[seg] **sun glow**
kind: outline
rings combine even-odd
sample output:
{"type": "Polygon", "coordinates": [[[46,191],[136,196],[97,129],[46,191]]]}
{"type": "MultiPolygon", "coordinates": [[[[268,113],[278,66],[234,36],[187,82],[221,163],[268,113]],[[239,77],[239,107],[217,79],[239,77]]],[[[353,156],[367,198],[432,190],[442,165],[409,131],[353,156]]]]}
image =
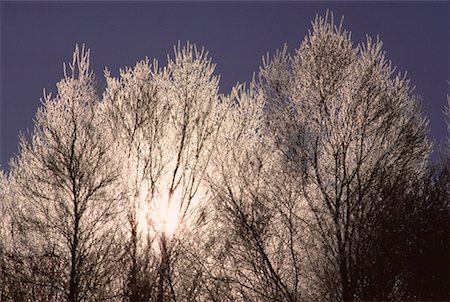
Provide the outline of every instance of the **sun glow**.
{"type": "Polygon", "coordinates": [[[139,208],[139,229],[144,233],[149,233],[154,232],[159,235],[171,236],[174,235],[178,228],[180,223],[180,216],[179,203],[178,199],[173,196],[170,199],[168,192],[163,193],[165,194],[156,194],[152,199],[147,197],[142,199],[141,200],[139,208]]]}
{"type": "Polygon", "coordinates": [[[159,199],[154,200],[152,212],[152,216],[153,226],[158,233],[163,233],[170,236],[173,235],[179,226],[180,213],[179,208],[178,200],[169,197],[168,192],[159,199]]]}

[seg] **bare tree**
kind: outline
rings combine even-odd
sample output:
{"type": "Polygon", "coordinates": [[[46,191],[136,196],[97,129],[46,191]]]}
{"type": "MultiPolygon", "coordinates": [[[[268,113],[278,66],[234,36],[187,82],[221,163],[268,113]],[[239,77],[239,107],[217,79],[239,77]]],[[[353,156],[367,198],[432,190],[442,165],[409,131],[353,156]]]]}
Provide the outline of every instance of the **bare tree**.
{"type": "Polygon", "coordinates": [[[305,246],[307,254],[321,252],[322,256],[320,267],[312,263],[313,269],[325,288],[324,299],[349,301],[358,298],[358,268],[364,261],[364,250],[362,246],[361,234],[366,230],[368,219],[383,209],[383,200],[378,192],[388,184],[393,188],[404,175],[420,175],[424,173],[425,162],[430,149],[426,136],[426,120],[422,118],[417,99],[413,96],[404,76],[391,77],[394,71],[381,49],[381,42],[368,39],[366,44],[353,47],[349,34],[326,17],[316,19],[312,29],[292,58],[284,52],[278,53],[272,61],[263,65],[261,84],[267,98],[269,112],[275,111],[268,117],[274,143],[281,152],[280,168],[291,174],[302,191],[302,203],[308,207],[310,215],[302,215],[303,226],[314,240],[305,246]]]}
{"type": "MultiPolygon", "coordinates": [[[[370,220],[384,211],[391,201],[384,198],[380,191],[398,188],[405,176],[422,175],[430,148],[426,135],[426,121],[422,116],[417,98],[412,95],[406,79],[401,76],[392,77],[393,71],[381,48],[381,41],[373,42],[369,37],[366,44],[354,48],[348,33],[326,18],[316,18],[312,31],[292,58],[285,49],[277,53],[272,61],[265,60],[260,73],[260,81],[247,94],[262,97],[264,102],[253,101],[264,114],[264,123],[245,129],[260,139],[254,146],[249,140],[231,139],[232,147],[218,155],[219,179],[215,186],[218,211],[228,235],[224,248],[229,251],[231,264],[223,261],[224,279],[236,285],[228,292],[230,299],[295,301],[299,299],[350,300],[362,298],[359,288],[363,282],[360,269],[364,263],[364,234],[370,231],[370,220]]],[[[246,103],[232,100],[235,112],[243,111],[246,103]]],[[[242,129],[238,121],[233,133],[241,134],[242,129]]],[[[395,292],[395,284],[391,284],[387,291],[395,292]]]]}
{"type": "Polygon", "coordinates": [[[194,45],[186,44],[188,46],[175,48],[175,59],[168,58],[168,66],[160,70],[155,60],[152,69],[148,60],[138,63],[134,68],[121,71],[120,79],[114,79],[107,73],[107,87],[104,96],[104,111],[117,137],[117,154],[124,154],[123,161],[125,167],[123,181],[128,192],[128,211],[130,252],[129,259],[130,274],[126,292],[129,299],[133,301],[139,300],[174,301],[185,299],[197,284],[192,284],[187,271],[180,271],[186,264],[186,255],[182,256],[184,250],[189,249],[190,234],[195,231],[197,218],[209,198],[206,190],[202,185],[205,172],[208,166],[210,155],[213,150],[220,121],[215,109],[219,102],[218,89],[218,77],[213,75],[214,67],[204,50],[199,51],[194,45]],[[145,266],[148,271],[140,277],[139,273],[145,266]]]}
{"type": "Polygon", "coordinates": [[[0,301],[6,301],[11,300],[12,291],[11,284],[9,276],[11,273],[8,266],[6,259],[7,237],[8,230],[7,232],[8,219],[7,206],[6,204],[8,195],[8,181],[6,176],[2,170],[0,170],[0,301]]]}
{"type": "Polygon", "coordinates": [[[167,113],[167,109],[161,101],[157,94],[158,90],[157,85],[159,73],[156,61],[153,71],[148,60],[139,62],[133,69],[121,70],[119,79],[112,78],[109,71],[105,72],[107,85],[103,96],[102,111],[110,132],[115,137],[114,146],[111,150],[117,162],[122,165],[121,186],[126,194],[124,198],[127,205],[126,215],[125,246],[123,259],[127,269],[124,273],[125,284],[124,295],[131,301],[147,301],[151,298],[156,286],[158,262],[153,249],[154,239],[148,231],[149,227],[147,217],[140,219],[141,212],[145,212],[147,203],[146,199],[156,194],[157,185],[166,164],[163,159],[165,147],[163,139],[167,121],[163,118],[167,113]]]}
{"type": "Polygon", "coordinates": [[[117,286],[114,267],[118,254],[118,230],[121,222],[114,219],[121,212],[120,193],[116,188],[119,170],[115,167],[108,151],[110,140],[101,130],[103,126],[101,120],[97,119],[98,100],[89,66],[89,51],[76,47],[72,62],[69,66],[70,72],[58,85],[58,95],[54,98],[46,94],[43,105],[36,114],[35,128],[29,139],[22,137],[20,141],[20,154],[11,164],[11,193],[15,200],[15,250],[19,262],[22,282],[30,285],[23,300],[46,301],[52,300],[81,301],[97,301],[115,298],[117,286]]]}
{"type": "Polygon", "coordinates": [[[35,128],[28,137],[20,137],[20,154],[12,161],[9,175],[0,174],[0,301],[291,301],[340,301],[426,299],[448,299],[448,293],[438,288],[448,285],[448,273],[430,257],[445,258],[448,253],[449,183],[448,156],[438,168],[427,162],[431,146],[426,137],[427,120],[422,116],[419,97],[414,96],[405,75],[395,75],[378,39],[354,46],[350,34],[328,14],[323,18],[317,17],[309,33],[292,56],[286,46],[273,57],[265,56],[258,77],[247,86],[238,84],[228,96],[219,95],[219,81],[208,53],[191,44],[175,47],[175,53],[162,68],[147,59],[121,71],[116,79],[105,69],[106,87],[100,101],[89,65],[89,51],[76,47],[69,71],[59,83],[56,98],[46,94],[36,115],[35,128]]]}
{"type": "MultiPolygon", "coordinates": [[[[448,161],[447,162],[450,166],[450,95],[448,95],[447,98],[447,102],[448,102],[447,106],[444,110],[444,113],[446,117],[447,130],[448,134],[449,134],[445,143],[446,145],[446,153],[444,150],[444,152],[447,156],[448,161]]],[[[450,86],[450,81],[449,84],[450,86]]]]}
{"type": "Polygon", "coordinates": [[[446,122],[447,124],[447,129],[449,133],[450,131],[450,96],[447,96],[447,100],[448,104],[444,111],[444,115],[445,114],[447,118],[446,122]]]}
{"type": "Polygon", "coordinates": [[[210,277],[208,282],[212,300],[219,301],[293,301],[306,300],[305,278],[301,248],[299,242],[301,234],[300,225],[294,217],[299,211],[298,195],[300,191],[286,184],[280,185],[286,178],[282,171],[278,171],[275,149],[271,146],[266,124],[267,106],[264,97],[252,83],[247,91],[244,86],[238,86],[229,98],[222,103],[226,115],[219,137],[219,145],[214,157],[214,168],[210,180],[216,207],[216,235],[214,255],[219,260],[209,267],[210,277]]]}

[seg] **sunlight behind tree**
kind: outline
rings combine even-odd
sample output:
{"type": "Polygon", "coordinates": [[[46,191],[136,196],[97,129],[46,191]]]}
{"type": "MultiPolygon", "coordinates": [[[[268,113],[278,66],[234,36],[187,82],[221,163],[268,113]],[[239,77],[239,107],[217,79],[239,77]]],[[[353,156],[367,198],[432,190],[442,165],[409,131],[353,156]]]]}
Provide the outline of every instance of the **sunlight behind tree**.
{"type": "Polygon", "coordinates": [[[106,87],[101,97],[89,66],[89,50],[77,47],[54,97],[46,94],[36,115],[34,131],[21,137],[19,155],[12,160],[10,174],[0,173],[0,301],[73,302],[110,301],[114,302],[239,301],[255,302],[448,300],[446,288],[448,273],[442,263],[448,253],[447,225],[450,206],[449,141],[443,162],[433,166],[429,159],[430,142],[427,138],[427,121],[422,114],[419,97],[413,95],[407,77],[396,73],[378,39],[355,45],[341,23],[335,26],[333,14],[314,20],[312,30],[293,54],[289,54],[287,46],[273,56],[264,58],[259,73],[249,84],[237,84],[228,95],[219,94],[219,79],[208,53],[192,44],[178,45],[164,68],[146,59],[122,70],[117,78],[105,69],[106,87]]]}
{"type": "Polygon", "coordinates": [[[144,198],[140,203],[138,223],[139,231],[145,236],[152,234],[157,236],[163,234],[168,237],[175,236],[176,231],[180,225],[180,219],[179,200],[175,197],[170,198],[168,191],[155,194],[152,200],[147,199],[147,190],[143,190],[142,194],[144,198]]]}

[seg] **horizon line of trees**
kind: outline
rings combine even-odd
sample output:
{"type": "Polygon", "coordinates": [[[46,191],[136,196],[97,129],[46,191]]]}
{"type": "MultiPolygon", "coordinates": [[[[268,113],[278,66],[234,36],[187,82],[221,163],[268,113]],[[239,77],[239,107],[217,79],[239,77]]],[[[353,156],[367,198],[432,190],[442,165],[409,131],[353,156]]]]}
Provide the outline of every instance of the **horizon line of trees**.
{"type": "MultiPolygon", "coordinates": [[[[449,297],[450,137],[439,148],[439,162],[429,161],[432,145],[427,136],[427,121],[422,112],[419,97],[414,95],[405,74],[397,73],[382,49],[382,42],[368,37],[366,43],[354,45],[350,34],[328,14],[312,21],[312,29],[292,55],[286,46],[272,57],[265,57],[256,78],[247,85],[237,84],[228,95],[219,94],[219,77],[214,74],[215,65],[206,51],[191,44],[178,45],[164,68],[147,59],[121,71],[117,78],[105,69],[106,87],[100,92],[90,68],[90,51],[76,46],[71,63],[64,67],[64,77],[57,85],[57,95],[46,94],[36,114],[34,131],[20,137],[19,155],[11,160],[9,173],[0,172],[0,301],[140,301],[406,301],[448,301],[449,297]]],[[[450,101],[448,97],[447,123],[450,134],[450,101]]]]}

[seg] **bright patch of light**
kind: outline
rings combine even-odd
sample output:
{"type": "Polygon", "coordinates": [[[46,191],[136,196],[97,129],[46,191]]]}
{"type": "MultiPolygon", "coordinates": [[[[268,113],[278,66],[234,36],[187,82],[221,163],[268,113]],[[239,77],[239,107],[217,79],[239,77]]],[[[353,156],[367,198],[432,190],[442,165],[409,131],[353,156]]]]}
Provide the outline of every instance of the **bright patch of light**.
{"type": "Polygon", "coordinates": [[[152,210],[151,208],[153,226],[158,233],[161,234],[163,233],[168,236],[172,236],[176,231],[179,225],[180,212],[179,209],[179,201],[173,195],[171,199],[168,193],[164,193],[161,197],[155,199],[152,203],[152,210]]]}
{"type": "Polygon", "coordinates": [[[165,194],[158,193],[150,200],[148,194],[140,193],[141,196],[138,209],[138,221],[139,229],[142,234],[146,234],[155,233],[159,235],[163,234],[166,236],[170,236],[174,235],[179,225],[180,216],[179,205],[179,200],[175,199],[175,194],[170,200],[168,192],[163,193],[165,194]]]}

